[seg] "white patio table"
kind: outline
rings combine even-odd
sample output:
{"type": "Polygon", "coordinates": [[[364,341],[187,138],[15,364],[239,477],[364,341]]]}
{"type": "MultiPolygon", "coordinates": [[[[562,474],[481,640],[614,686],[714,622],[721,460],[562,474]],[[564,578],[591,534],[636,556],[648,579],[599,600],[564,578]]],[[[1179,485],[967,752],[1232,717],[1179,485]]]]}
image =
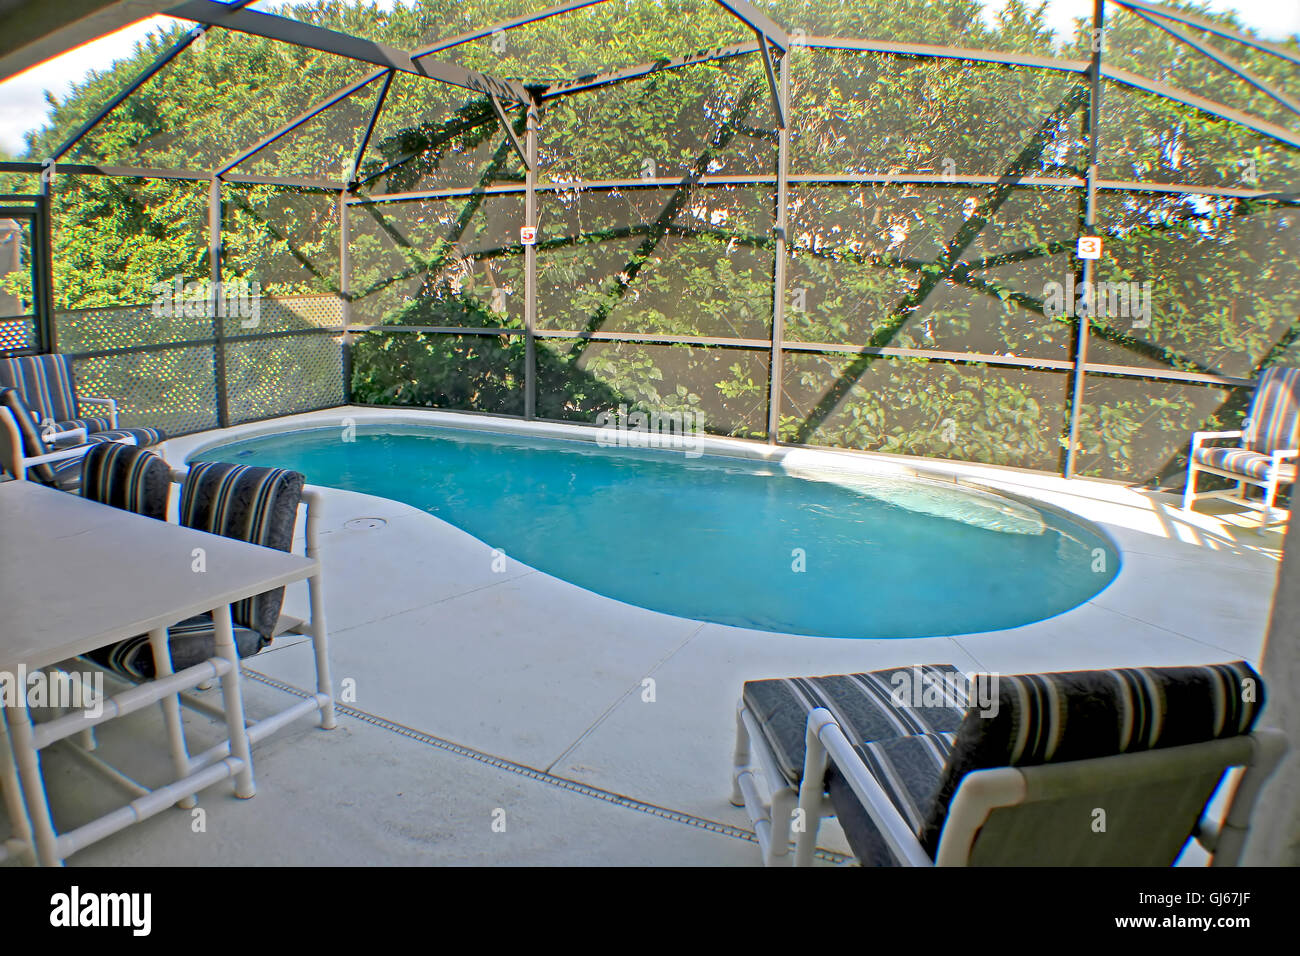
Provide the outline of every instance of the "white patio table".
{"type": "Polygon", "coordinates": [[[98,716],[81,709],[33,726],[24,694],[9,695],[4,712],[9,733],[0,725],[0,781],[16,833],[3,857],[29,841],[41,865],[58,865],[75,851],[180,802],[221,780],[234,777],[236,796],[250,798],[255,789],[230,612],[231,603],[307,578],[317,571],[317,561],[130,513],[26,481],[0,483],[0,671],[15,679],[25,669],[29,674],[139,634],[149,634],[158,666],[157,677],[106,699],[98,716]],[[140,788],[140,795],[126,805],[64,834],[55,833],[40,768],[40,751],[56,742],[161,701],[170,734],[175,781],[152,790],[140,788]],[[229,742],[228,755],[216,761],[191,760],[183,750],[179,692],[220,677],[229,742]],[[166,628],[209,610],[216,624],[217,656],[173,675],[166,628]],[[10,793],[20,781],[23,806],[10,793]]]}

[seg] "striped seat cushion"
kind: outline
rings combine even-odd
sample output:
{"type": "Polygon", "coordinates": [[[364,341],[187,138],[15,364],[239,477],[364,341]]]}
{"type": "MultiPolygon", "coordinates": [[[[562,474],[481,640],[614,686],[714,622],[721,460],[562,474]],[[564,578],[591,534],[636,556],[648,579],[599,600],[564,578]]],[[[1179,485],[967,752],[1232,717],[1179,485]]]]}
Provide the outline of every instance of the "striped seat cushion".
{"type": "Polygon", "coordinates": [[[817,707],[825,707],[836,719],[852,743],[859,744],[918,734],[939,734],[955,732],[963,720],[967,705],[965,683],[960,671],[950,665],[932,665],[916,668],[896,668],[867,673],[818,677],[751,681],[744,684],[743,701],[756,720],[783,776],[792,787],[797,787],[803,775],[807,715],[817,707]]]}
{"type": "MultiPolygon", "coordinates": [[[[1270,456],[1243,448],[1202,446],[1195,450],[1194,461],[1198,464],[1264,481],[1270,479],[1273,461],[1270,456]]],[[[1292,464],[1282,464],[1278,469],[1278,479],[1282,482],[1294,482],[1296,477],[1296,466],[1292,464]]]]}
{"type": "Polygon", "coordinates": [[[1264,702],[1263,684],[1258,674],[1245,662],[1203,666],[1085,671],[997,677],[997,709],[991,716],[972,709],[960,726],[936,794],[919,835],[931,857],[936,852],[950,802],[965,774],[984,768],[1033,765],[1095,758],[1191,744],[1249,733],[1264,702]]]}
{"type": "MultiPolygon", "coordinates": [[[[192,464],[182,487],[179,522],[185,526],[283,551],[290,551],[304,481],[302,474],[282,469],[240,465],[218,462],[192,464]]],[[[278,588],[232,605],[232,618],[237,625],[255,630],[269,641],[277,624],[284,590],[278,588]]]]}
{"type": "Polygon", "coordinates": [[[38,421],[64,422],[80,417],[73,376],[66,356],[58,353],[0,359],[0,387],[17,388],[38,421]]]}
{"type": "MultiPolygon", "coordinates": [[[[211,658],[216,654],[215,626],[210,614],[203,614],[187,620],[168,629],[173,670],[177,672],[211,658]]],[[[147,635],[140,635],[85,655],[90,660],[132,681],[151,680],[157,672],[152,649],[147,635]]],[[[269,642],[253,629],[235,626],[234,639],[240,659],[256,654],[269,642]]]]}
{"type": "Polygon", "coordinates": [[[96,443],[81,459],[80,493],[85,498],[160,520],[166,520],[171,481],[169,467],[158,455],[138,447],[114,442],[96,443]]]}
{"type": "Polygon", "coordinates": [[[1247,415],[1251,424],[1243,443],[1246,449],[1267,455],[1279,450],[1300,448],[1300,369],[1275,367],[1264,370],[1261,374],[1247,415]]]}
{"type": "Polygon", "coordinates": [[[125,439],[133,439],[136,446],[145,447],[158,444],[165,439],[165,433],[162,429],[151,427],[134,427],[101,431],[87,436],[86,443],[94,443],[118,441],[125,439]]]}
{"type": "MultiPolygon", "coordinates": [[[[953,748],[956,733],[904,735],[858,745],[854,750],[914,833],[920,833],[932,811],[942,783],[944,768],[953,748]]],[[[827,773],[826,786],[839,823],[859,863],[864,866],[894,866],[898,863],[851,787],[832,764],[827,773]]]]}
{"type": "Polygon", "coordinates": [[[79,428],[84,428],[88,435],[106,431],[111,428],[111,420],[106,417],[93,417],[91,418],[78,418],[54,422],[52,427],[57,432],[67,431],[79,428]]]}

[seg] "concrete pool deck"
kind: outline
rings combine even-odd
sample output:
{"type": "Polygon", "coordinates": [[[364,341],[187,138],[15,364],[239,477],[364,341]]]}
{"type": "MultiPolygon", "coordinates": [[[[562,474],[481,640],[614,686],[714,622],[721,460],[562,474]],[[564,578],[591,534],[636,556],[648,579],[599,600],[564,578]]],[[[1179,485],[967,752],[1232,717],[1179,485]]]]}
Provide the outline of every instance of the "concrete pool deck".
{"type": "MultiPolygon", "coordinates": [[[[537,863],[756,865],[760,861],[745,815],[729,803],[734,706],[744,680],[948,662],[962,669],[1006,672],[1200,663],[1244,658],[1259,663],[1282,542],[1278,529],[1261,533],[1223,502],[1204,502],[1188,516],[1175,498],[1120,485],[950,462],[777,448],[789,467],[843,466],[972,482],[1085,518],[1111,537],[1123,555],[1114,583],[1086,603],[1052,619],[1005,631],[901,640],[852,640],[774,634],[672,617],[606,598],[512,561],[494,562],[492,546],[404,503],[352,492],[325,490],[321,544],[336,687],[344,690],[339,730],[323,733],[304,720],[255,751],[259,796],[246,804],[213,787],[200,797],[207,831],[195,834],[190,813],[177,810],[144,822],[72,857],[70,864],[537,863]]],[[[441,412],[340,408],[168,441],[162,451],[174,465],[207,446],[266,432],[383,421],[520,429],[521,422],[441,412]]],[[[313,687],[310,645],[289,636],[247,662],[249,710],[284,689],[313,687]]],[[[163,737],[141,738],[159,720],[151,708],[100,734],[106,755],[133,766],[145,782],[167,765],[163,737]],[[159,739],[158,754],[139,754],[139,739],[159,739]]],[[[57,821],[75,822],[102,796],[118,796],[66,754],[51,754],[51,793],[57,821]]],[[[705,451],[771,459],[774,449],[746,442],[710,441],[705,451]]],[[[529,431],[558,437],[591,437],[591,429],[539,425],[529,431]]],[[[286,612],[306,616],[306,588],[291,588],[286,612]]],[[[844,849],[833,826],[822,841],[833,852],[844,849]]],[[[188,717],[196,738],[208,731],[203,718],[188,717]]]]}

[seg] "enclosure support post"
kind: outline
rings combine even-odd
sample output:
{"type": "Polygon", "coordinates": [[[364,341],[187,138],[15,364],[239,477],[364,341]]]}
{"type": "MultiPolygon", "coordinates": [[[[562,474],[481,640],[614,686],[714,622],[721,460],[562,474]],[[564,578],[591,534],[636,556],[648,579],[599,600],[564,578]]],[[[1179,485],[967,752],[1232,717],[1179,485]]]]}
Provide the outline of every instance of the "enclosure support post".
{"type": "Polygon", "coordinates": [[[52,220],[53,178],[53,164],[50,165],[50,175],[43,177],[33,219],[33,256],[36,287],[33,291],[33,301],[36,312],[36,345],[39,352],[54,352],[58,351],[57,332],[52,291],[53,279],[52,220]]]}
{"type": "MultiPolygon", "coordinates": [[[[784,314],[786,294],[786,269],[788,210],[788,180],[789,122],[783,122],[778,131],[778,143],[775,222],[775,251],[769,383],[768,443],[778,443],[782,395],[784,314]]],[[[789,116],[789,98],[791,53],[789,49],[778,62],[780,104],[782,117],[789,116]]]]}
{"type": "MultiPolygon", "coordinates": [[[[1085,307],[1078,308],[1078,328],[1070,403],[1070,414],[1064,475],[1067,479],[1075,476],[1078,463],[1079,424],[1084,397],[1090,326],[1095,298],[1093,289],[1096,278],[1096,259],[1083,259],[1082,279],[1085,307]]],[[[1102,42],[1105,4],[1104,0],[1095,0],[1091,67],[1090,72],[1091,88],[1088,115],[1088,164],[1086,174],[1084,219],[1083,230],[1086,235],[1095,235],[1097,170],[1102,80],[1102,42]]]]}
{"type": "Polygon", "coordinates": [[[525,225],[533,229],[534,242],[525,244],[523,248],[525,260],[525,299],[524,304],[525,336],[525,362],[524,377],[525,399],[525,419],[532,420],[536,415],[536,369],[535,346],[537,278],[536,247],[538,214],[537,209],[537,164],[539,121],[539,109],[535,99],[527,108],[526,148],[526,168],[525,225]]]}
{"type": "Polygon", "coordinates": [[[338,201],[339,234],[340,290],[340,324],[343,330],[340,344],[343,394],[344,404],[351,404],[352,396],[351,378],[352,366],[352,341],[349,329],[352,323],[351,296],[351,274],[348,193],[346,189],[339,192],[338,201]]]}
{"type": "Polygon", "coordinates": [[[229,409],[226,374],[225,333],[223,317],[218,306],[223,271],[222,258],[222,212],[221,181],[215,174],[210,181],[209,204],[209,261],[210,265],[209,310],[213,324],[214,350],[214,380],[217,405],[218,426],[224,428],[229,426],[229,409]]]}

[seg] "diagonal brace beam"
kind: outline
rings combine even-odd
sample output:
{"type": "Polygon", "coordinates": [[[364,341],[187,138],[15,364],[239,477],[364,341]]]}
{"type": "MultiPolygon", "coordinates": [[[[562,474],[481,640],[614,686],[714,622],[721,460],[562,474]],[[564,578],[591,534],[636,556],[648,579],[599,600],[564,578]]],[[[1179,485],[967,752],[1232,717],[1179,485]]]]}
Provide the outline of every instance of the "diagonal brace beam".
{"type": "Polygon", "coordinates": [[[488,94],[494,111],[507,138],[526,169],[532,169],[526,150],[515,133],[509,118],[496,94],[488,94]]]}
{"type": "Polygon", "coordinates": [[[504,21],[466,33],[446,38],[414,54],[412,58],[417,61],[424,57],[465,43],[487,38],[499,32],[503,32],[573,11],[606,2],[606,0],[570,0],[566,3],[504,21]]]}
{"type": "Polygon", "coordinates": [[[772,53],[767,38],[761,33],[756,33],[767,79],[773,112],[778,128],[784,130],[786,126],[786,117],[778,87],[772,53]]]}
{"type": "Polygon", "coordinates": [[[366,127],[360,140],[351,165],[346,174],[345,188],[350,192],[354,192],[358,186],[357,175],[373,135],[385,103],[388,92],[395,74],[392,70],[386,74],[377,96],[366,127]]]}
{"type": "Polygon", "coordinates": [[[294,118],[215,170],[214,175],[220,177],[281,139],[308,121],[369,84],[381,75],[384,71],[377,71],[368,75],[328,97],[294,118]]]}
{"type": "Polygon", "coordinates": [[[49,158],[51,162],[59,160],[63,156],[118,106],[138,90],[158,72],[206,32],[208,26],[200,25],[189,31],[183,38],[161,54],[130,83],[115,95],[99,110],[58,146],[49,158]]]}
{"type": "Polygon", "coordinates": [[[1133,8],[1132,12],[1146,22],[1159,28],[1236,75],[1293,113],[1300,115],[1300,104],[1255,75],[1242,64],[1211,45],[1203,42],[1174,24],[1152,16],[1139,8],[1133,8]]]}
{"type": "Polygon", "coordinates": [[[788,33],[778,24],[747,0],[714,0],[721,6],[752,29],[756,33],[765,38],[783,54],[788,50],[791,42],[788,33]]]}
{"type": "Polygon", "coordinates": [[[1136,12],[1140,9],[1160,17],[1178,22],[1248,46],[1281,59],[1300,64],[1300,55],[1296,51],[1251,37],[1229,28],[1218,22],[1200,17],[1184,11],[1159,5],[1141,0],[1109,0],[1117,5],[1136,12]]]}
{"type": "Polygon", "coordinates": [[[486,95],[492,93],[514,102],[529,103],[531,99],[525,87],[514,80],[502,80],[453,64],[434,61],[415,62],[411,53],[379,43],[272,14],[235,9],[217,0],[188,0],[166,11],[167,15],[262,37],[441,81],[486,95]]]}

